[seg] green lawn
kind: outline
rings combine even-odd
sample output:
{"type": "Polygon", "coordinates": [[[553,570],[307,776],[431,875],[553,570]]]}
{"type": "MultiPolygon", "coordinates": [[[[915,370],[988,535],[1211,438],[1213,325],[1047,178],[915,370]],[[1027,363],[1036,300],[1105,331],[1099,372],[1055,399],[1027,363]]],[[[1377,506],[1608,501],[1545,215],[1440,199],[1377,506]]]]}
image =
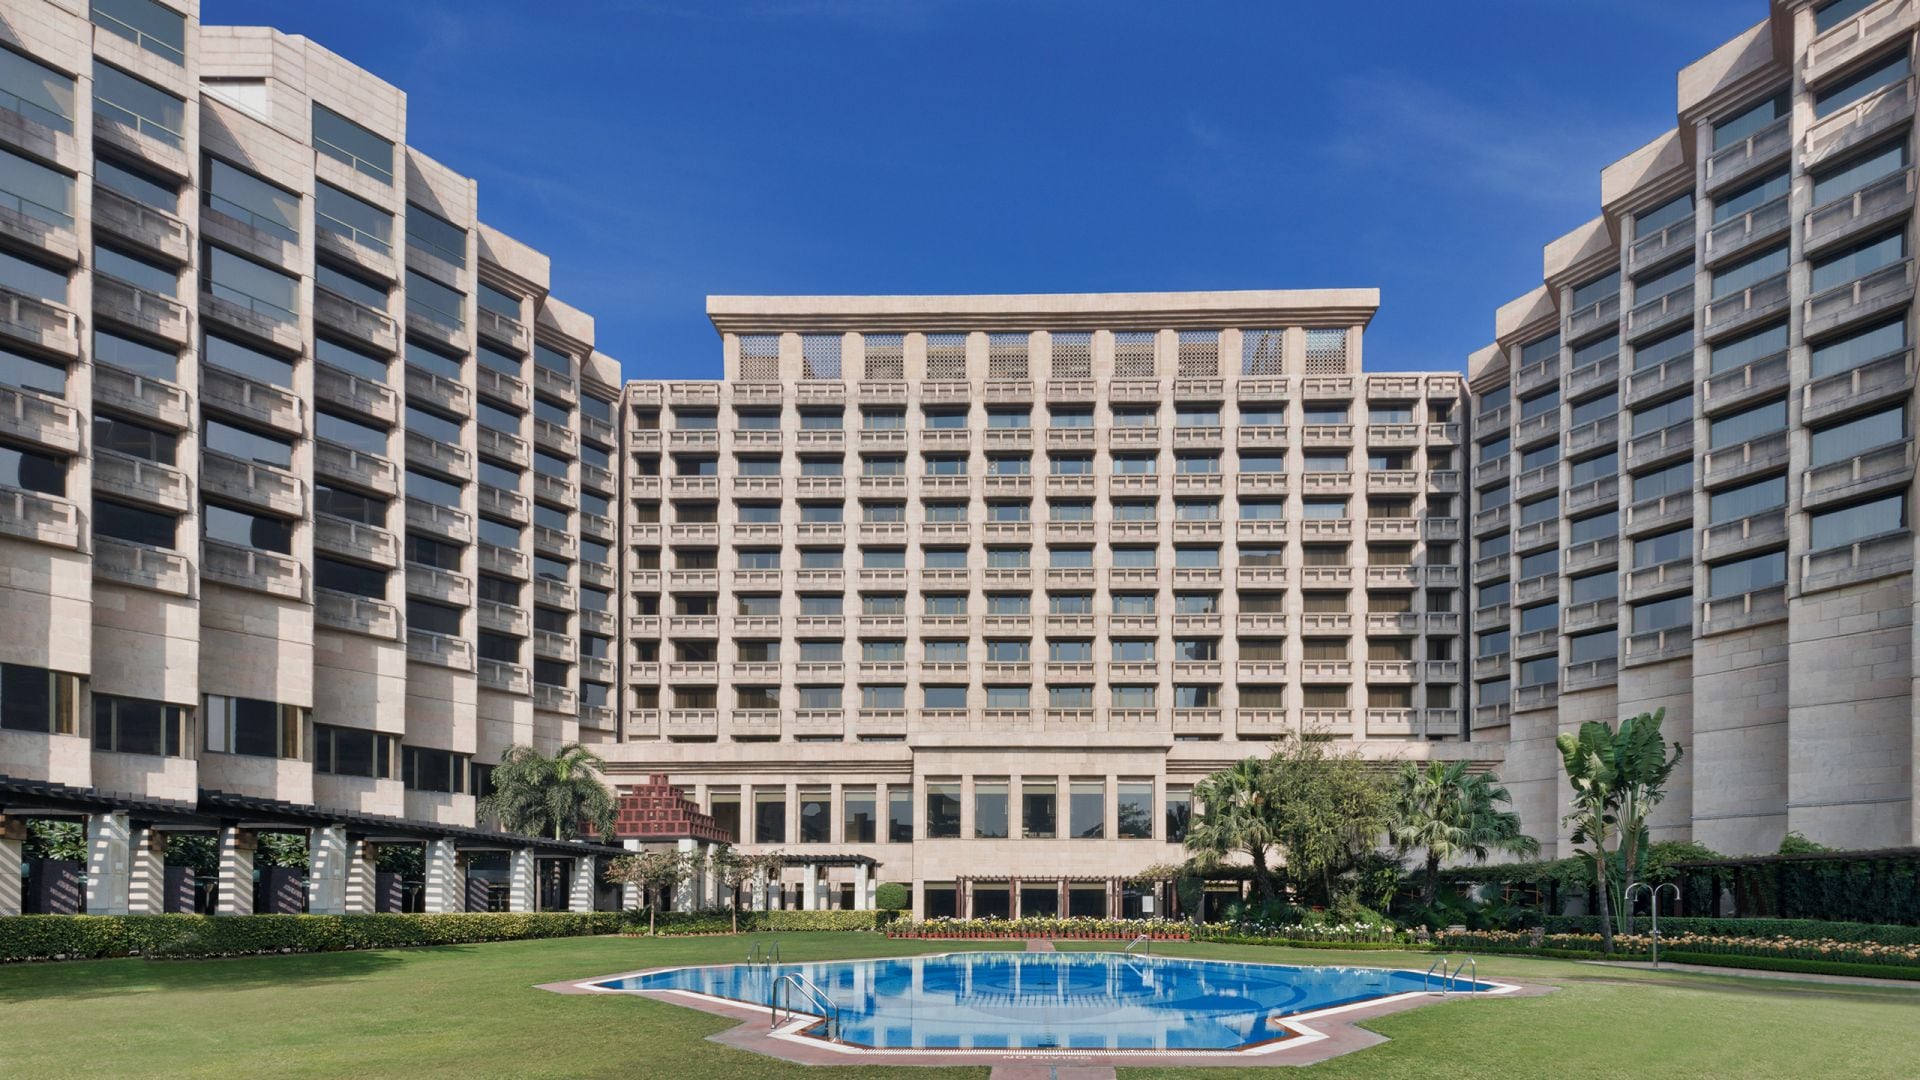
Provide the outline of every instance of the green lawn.
{"type": "MultiPolygon", "coordinates": [[[[673,963],[744,959],[752,937],[676,939],[564,939],[429,949],[190,962],[106,961],[0,967],[0,1077],[202,1075],[245,1076],[597,1076],[754,1077],[803,1074],[801,1068],[704,1041],[731,1021],[675,1005],[627,996],[562,996],[532,989],[537,984],[673,963]]],[[[1613,969],[1555,961],[1489,957],[1480,971],[1560,986],[1544,998],[1446,1002],[1369,1022],[1394,1041],[1308,1070],[1311,1076],[1418,1077],[1462,1076],[1911,1077],[1920,1072],[1920,991],[1613,969]]],[[[955,943],[895,941],[865,934],[779,934],[784,959],[809,960],[949,950],[955,943]]],[[[1408,954],[1305,951],[1214,945],[1164,945],[1155,951],[1178,955],[1424,968],[1431,958],[1408,954]]],[[[1192,1070],[1193,1076],[1300,1075],[1296,1072],[1192,1070]]],[[[986,1069],[916,1070],[912,1075],[984,1077],[986,1069]]],[[[1190,1075],[1183,1070],[1126,1070],[1128,1080],[1190,1075]]],[[[877,1078],[890,1070],[833,1070],[877,1078]]]]}

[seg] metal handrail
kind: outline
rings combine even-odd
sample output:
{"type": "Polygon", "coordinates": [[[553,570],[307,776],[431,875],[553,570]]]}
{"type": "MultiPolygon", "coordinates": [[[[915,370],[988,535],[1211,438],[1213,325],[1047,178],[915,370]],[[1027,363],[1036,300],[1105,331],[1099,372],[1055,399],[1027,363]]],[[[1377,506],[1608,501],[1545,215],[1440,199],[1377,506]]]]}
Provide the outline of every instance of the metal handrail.
{"type": "Polygon", "coordinates": [[[1448,993],[1446,978],[1446,966],[1450,957],[1443,954],[1429,967],[1423,975],[1423,992],[1431,992],[1430,982],[1437,969],[1440,973],[1442,978],[1440,990],[1443,997],[1448,993]]]}
{"type": "Polygon", "coordinates": [[[1464,956],[1457,965],[1449,972],[1448,965],[1453,958],[1443,954],[1423,973],[1423,992],[1432,992],[1431,980],[1437,972],[1440,978],[1439,989],[1443,997],[1450,993],[1463,972],[1470,972],[1468,994],[1476,993],[1477,981],[1477,961],[1472,955],[1464,956]]]}
{"type": "Polygon", "coordinates": [[[1449,977],[1449,982],[1457,980],[1463,969],[1472,973],[1468,980],[1469,988],[1467,992],[1471,994],[1476,992],[1477,984],[1477,962],[1470,954],[1455,968],[1453,975],[1449,977]]]}
{"type": "Polygon", "coordinates": [[[1151,935],[1142,932],[1123,951],[1123,955],[1132,953],[1136,947],[1146,946],[1142,949],[1143,953],[1150,954],[1151,935]]]}
{"type": "Polygon", "coordinates": [[[766,948],[763,953],[761,943],[756,940],[753,944],[748,957],[747,963],[761,963],[770,965],[780,963],[780,953],[779,944],[777,940],[767,944],[766,948]]]}
{"type": "Polygon", "coordinates": [[[838,1009],[825,995],[824,991],[802,974],[796,972],[783,975],[775,982],[770,995],[770,1028],[779,1027],[780,997],[783,988],[787,989],[787,1019],[792,1019],[796,1014],[791,1005],[791,992],[795,987],[806,997],[813,1008],[820,1010],[820,1016],[827,1026],[827,1038],[831,1041],[838,1041],[840,1026],[838,1009]]]}

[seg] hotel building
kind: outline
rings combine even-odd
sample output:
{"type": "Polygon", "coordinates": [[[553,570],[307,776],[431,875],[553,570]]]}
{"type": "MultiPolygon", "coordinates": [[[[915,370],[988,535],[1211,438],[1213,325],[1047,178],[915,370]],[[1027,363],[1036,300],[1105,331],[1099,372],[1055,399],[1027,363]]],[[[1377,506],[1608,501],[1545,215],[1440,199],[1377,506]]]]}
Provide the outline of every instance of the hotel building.
{"type": "Polygon", "coordinates": [[[490,846],[516,907],[530,904],[533,846],[508,851],[475,829],[475,798],[505,748],[612,736],[615,637],[614,466],[618,363],[594,351],[593,319],[549,295],[548,259],[479,221],[476,184],[407,144],[405,95],[308,40],[263,28],[202,27],[193,0],[19,0],[0,16],[0,613],[0,911],[17,910],[23,816],[44,811],[86,816],[91,847],[89,911],[156,910],[166,834],[212,828],[222,835],[221,911],[246,911],[253,829],[313,828],[315,911],[365,904],[366,836],[426,843],[428,910],[462,907],[463,858],[490,846]]]}

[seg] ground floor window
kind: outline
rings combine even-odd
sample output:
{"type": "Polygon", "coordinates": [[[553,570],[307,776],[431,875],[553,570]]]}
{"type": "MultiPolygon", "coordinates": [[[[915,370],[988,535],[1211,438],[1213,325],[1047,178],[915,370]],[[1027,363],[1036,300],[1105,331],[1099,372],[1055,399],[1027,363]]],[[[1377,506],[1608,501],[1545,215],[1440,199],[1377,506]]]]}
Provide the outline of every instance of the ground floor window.
{"type": "Polygon", "coordinates": [[[927,883],[923,888],[923,918],[951,918],[957,916],[957,895],[955,883],[927,883]]]}
{"type": "Polygon", "coordinates": [[[1108,914],[1108,898],[1105,885],[1074,885],[1069,888],[1069,909],[1067,913],[1070,917],[1082,917],[1105,918],[1108,914]]]}
{"type": "Polygon", "coordinates": [[[1042,884],[1022,884],[1020,891],[1021,912],[1023,917],[1047,917],[1059,915],[1059,889],[1056,883],[1042,884]]]}

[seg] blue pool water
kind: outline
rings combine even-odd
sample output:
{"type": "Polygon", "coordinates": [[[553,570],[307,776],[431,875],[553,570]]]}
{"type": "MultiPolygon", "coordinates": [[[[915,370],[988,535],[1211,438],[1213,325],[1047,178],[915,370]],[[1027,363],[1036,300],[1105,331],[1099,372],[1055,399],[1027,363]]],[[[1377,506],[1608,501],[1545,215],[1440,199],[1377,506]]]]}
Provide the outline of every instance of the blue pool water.
{"type": "MultiPolygon", "coordinates": [[[[1110,953],[1020,953],[984,952],[844,962],[685,968],[595,983],[609,990],[684,990],[764,1006],[779,976],[797,972],[821,987],[839,1011],[841,1041],[869,1047],[893,1049],[1234,1049],[1287,1037],[1281,1017],[1422,989],[1422,974],[1378,969],[1229,963],[1110,953]]],[[[1490,989],[1488,983],[1455,982],[1454,991],[1490,989]]],[[[794,1006],[804,1012],[816,1012],[795,995],[794,1006]]],[[[818,1024],[809,1033],[826,1034],[818,1024]]]]}

